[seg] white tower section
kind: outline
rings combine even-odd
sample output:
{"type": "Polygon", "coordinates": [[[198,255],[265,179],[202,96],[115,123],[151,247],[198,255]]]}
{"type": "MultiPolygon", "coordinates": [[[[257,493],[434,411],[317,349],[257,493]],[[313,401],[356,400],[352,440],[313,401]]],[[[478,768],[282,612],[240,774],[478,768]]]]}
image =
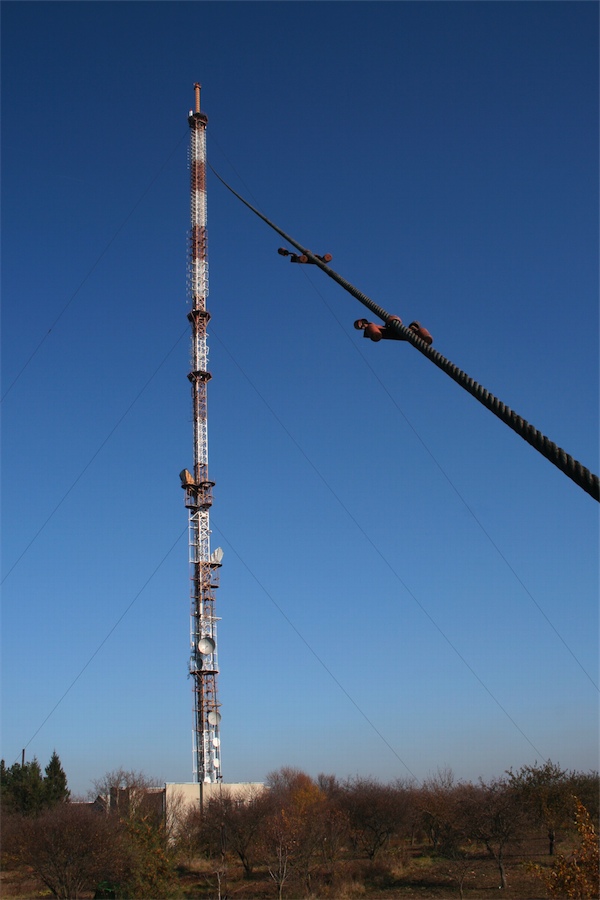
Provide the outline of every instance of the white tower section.
{"type": "Polygon", "coordinates": [[[220,548],[211,554],[209,514],[214,484],[208,474],[207,386],[211,376],[208,369],[207,325],[211,315],[207,312],[208,278],[206,222],[206,134],[207,116],[200,111],[200,84],[195,84],[196,108],[189,113],[190,136],[191,218],[189,265],[189,292],[191,307],[188,317],[192,328],[191,351],[191,370],[188,377],[192,387],[194,474],[185,469],[180,475],[189,514],[189,556],[191,587],[191,654],[189,670],[193,683],[193,778],[197,783],[214,783],[221,780],[220,715],[217,694],[218,659],[217,652],[217,618],[215,614],[215,595],[222,556],[220,548]]]}

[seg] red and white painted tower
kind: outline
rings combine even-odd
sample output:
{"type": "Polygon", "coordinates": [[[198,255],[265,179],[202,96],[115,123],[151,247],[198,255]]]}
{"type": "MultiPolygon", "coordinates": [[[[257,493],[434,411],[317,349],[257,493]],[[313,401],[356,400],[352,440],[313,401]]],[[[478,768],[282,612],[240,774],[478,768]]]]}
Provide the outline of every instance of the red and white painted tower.
{"type": "Polygon", "coordinates": [[[208,292],[207,236],[206,219],[206,135],[207,117],[200,109],[200,84],[195,84],[195,110],[189,112],[190,138],[191,218],[189,264],[189,296],[191,307],[188,317],[192,329],[191,352],[191,370],[188,376],[192,391],[193,429],[193,474],[185,468],[180,475],[189,514],[189,556],[191,587],[191,654],[189,670],[193,683],[193,776],[198,783],[214,783],[221,780],[220,715],[217,693],[218,660],[217,651],[217,618],[215,614],[215,598],[222,555],[220,547],[211,554],[209,512],[211,507],[214,482],[209,479],[208,456],[207,388],[211,375],[208,369],[207,327],[210,317],[206,304],[208,292]]]}

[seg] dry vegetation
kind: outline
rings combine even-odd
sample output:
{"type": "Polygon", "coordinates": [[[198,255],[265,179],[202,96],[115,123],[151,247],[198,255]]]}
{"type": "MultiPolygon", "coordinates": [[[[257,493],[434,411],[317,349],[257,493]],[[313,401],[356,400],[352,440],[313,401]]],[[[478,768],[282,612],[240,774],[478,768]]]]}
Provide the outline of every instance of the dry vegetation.
{"type": "Polygon", "coordinates": [[[546,897],[598,898],[598,774],[566,773],[549,762],[485,783],[456,782],[450,772],[441,772],[420,785],[403,782],[388,784],[359,778],[340,783],[333,775],[313,779],[298,770],[282,769],[268,777],[269,790],[241,804],[224,797],[202,810],[181,808],[165,822],[145,797],[144,786],[130,778],[125,796],[133,799],[108,812],[65,801],[29,816],[15,810],[4,816],[2,896],[8,898],[58,897],[69,898],[205,898],[209,900],[266,900],[302,898],[486,898],[499,896],[537,900],[546,897]]]}

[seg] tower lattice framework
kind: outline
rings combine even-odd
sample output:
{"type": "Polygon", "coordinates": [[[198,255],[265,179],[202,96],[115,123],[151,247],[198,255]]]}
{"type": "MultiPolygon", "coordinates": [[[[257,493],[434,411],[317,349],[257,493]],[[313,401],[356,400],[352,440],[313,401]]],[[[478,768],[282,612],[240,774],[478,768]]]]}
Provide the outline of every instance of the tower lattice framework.
{"type": "Polygon", "coordinates": [[[218,587],[222,553],[220,549],[211,554],[209,512],[213,502],[212,491],[215,483],[209,479],[208,457],[207,387],[211,377],[208,367],[207,327],[210,317],[206,304],[208,289],[206,186],[206,129],[208,118],[200,109],[200,84],[195,84],[195,111],[189,112],[190,140],[191,220],[188,275],[191,307],[188,317],[191,327],[191,369],[187,377],[191,384],[193,424],[193,472],[184,469],[180,476],[189,514],[189,557],[191,588],[191,641],[190,673],[193,683],[193,779],[201,783],[214,783],[221,780],[220,715],[217,691],[218,662],[217,647],[217,618],[215,612],[215,592],[218,587]]]}

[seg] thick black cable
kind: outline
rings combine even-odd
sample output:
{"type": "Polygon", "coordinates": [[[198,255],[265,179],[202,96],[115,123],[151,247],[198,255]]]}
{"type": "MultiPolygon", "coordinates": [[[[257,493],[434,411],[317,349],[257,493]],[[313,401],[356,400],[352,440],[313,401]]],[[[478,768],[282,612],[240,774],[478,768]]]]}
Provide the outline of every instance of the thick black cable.
{"type": "Polygon", "coordinates": [[[568,652],[597,692],[600,693],[600,689],[587,670],[530,591],[471,507],[406,415],[390,391],[349,334],[329,304],[308,275],[304,273],[307,281],[315,291],[334,320],[379,384],[414,435],[439,471],[448,483],[462,504],[503,562],[568,652]]]}
{"type": "Polygon", "coordinates": [[[600,502],[600,479],[588,469],[506,405],[422,339],[409,328],[403,325],[396,319],[390,318],[390,314],[331,268],[318,257],[287,234],[241,196],[210,166],[217,179],[246,206],[289,243],[307,257],[309,262],[317,266],[381,320],[402,339],[410,343],[425,356],[547,459],[596,500],[600,502]]]}

